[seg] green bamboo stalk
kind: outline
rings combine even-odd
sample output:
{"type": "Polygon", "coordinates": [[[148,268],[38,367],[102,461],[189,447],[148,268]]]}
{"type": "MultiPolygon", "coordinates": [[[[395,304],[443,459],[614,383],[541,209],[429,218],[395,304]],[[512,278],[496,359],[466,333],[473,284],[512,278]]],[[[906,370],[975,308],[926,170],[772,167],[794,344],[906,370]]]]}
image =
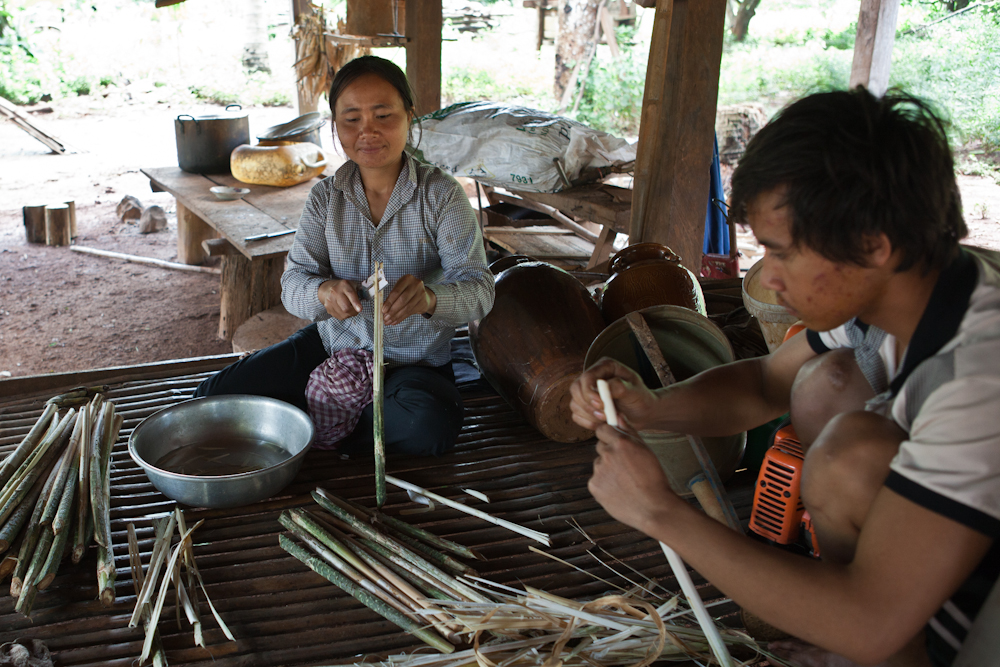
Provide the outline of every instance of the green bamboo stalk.
{"type": "Polygon", "coordinates": [[[386,498],[384,424],[383,408],[384,402],[384,361],[383,338],[384,321],[382,313],[383,301],[383,291],[380,285],[383,264],[375,261],[374,266],[375,270],[373,284],[375,292],[373,310],[373,414],[376,506],[382,508],[386,498]]]}
{"type": "Polygon", "coordinates": [[[482,557],[470,548],[434,534],[424,529],[409,524],[395,517],[387,515],[380,511],[371,513],[377,523],[381,523],[397,531],[421,540],[438,549],[452,553],[460,557],[481,561],[482,557]]]}
{"type": "Polygon", "coordinates": [[[78,526],[74,526],[73,549],[70,556],[73,563],[79,563],[85,555],[87,547],[93,542],[94,528],[93,515],[89,512],[82,527],[78,526]]]}
{"type": "Polygon", "coordinates": [[[76,515],[74,525],[74,536],[72,556],[72,563],[79,562],[90,542],[90,533],[93,529],[88,527],[88,521],[92,527],[92,515],[90,511],[90,486],[89,475],[92,450],[91,444],[93,425],[93,415],[89,406],[81,410],[80,417],[84,421],[79,451],[79,465],[77,487],[76,515]]]}
{"type": "Polygon", "coordinates": [[[24,538],[24,533],[20,533],[14,541],[11,547],[13,547],[7,555],[0,559],[0,583],[14,572],[18,561],[17,555],[20,550],[20,545],[24,538]]]}
{"type": "Polygon", "coordinates": [[[31,515],[43,488],[43,484],[37,483],[32,486],[31,491],[22,501],[16,510],[14,511],[0,530],[0,553],[5,552],[15,540],[31,515]]]}
{"type": "Polygon", "coordinates": [[[328,494],[328,498],[342,507],[354,513],[359,518],[374,523],[380,523],[396,532],[421,540],[438,549],[450,552],[461,557],[472,559],[482,559],[482,557],[467,547],[438,536],[424,529],[409,524],[397,518],[388,515],[379,510],[371,510],[357,503],[328,494]]]}
{"type": "Polygon", "coordinates": [[[392,525],[399,525],[413,529],[414,533],[429,541],[440,539],[427,531],[413,527],[397,519],[394,524],[379,519],[391,519],[377,510],[373,511],[347,500],[339,498],[328,493],[326,497],[331,502],[368,524],[381,523],[382,531],[389,537],[398,541],[417,553],[435,562],[443,568],[458,574],[465,574],[474,576],[478,574],[475,570],[434,548],[426,544],[415,540],[402,530],[395,529],[392,525]]]}
{"type": "Polygon", "coordinates": [[[414,622],[419,624],[419,620],[413,614],[413,610],[407,607],[400,601],[396,599],[391,591],[384,589],[369,577],[354,567],[325,545],[308,530],[296,522],[287,514],[283,513],[279,518],[279,522],[310,548],[315,553],[345,576],[371,594],[375,596],[414,622]]]}
{"type": "Polygon", "coordinates": [[[328,565],[309,553],[282,533],[279,537],[279,545],[294,557],[325,578],[349,594],[369,608],[429,645],[444,653],[454,652],[454,646],[427,629],[418,625],[357,585],[328,565]]]}
{"type": "Polygon", "coordinates": [[[434,561],[441,567],[457,575],[463,575],[477,576],[478,572],[467,565],[458,561],[452,557],[426,544],[390,528],[384,522],[381,527],[387,535],[419,554],[434,561]]]}
{"type": "Polygon", "coordinates": [[[18,446],[5,458],[0,466],[0,488],[4,487],[16,470],[36,447],[53,421],[52,417],[57,411],[56,405],[47,404],[34,425],[18,446]]]}
{"type": "Polygon", "coordinates": [[[373,541],[366,538],[362,538],[354,542],[360,547],[372,552],[396,572],[418,587],[430,598],[441,600],[467,600],[466,596],[451,588],[445,583],[440,581],[401,558],[392,551],[373,541]]]}
{"type": "Polygon", "coordinates": [[[92,503],[95,508],[94,521],[96,534],[99,526],[104,542],[98,548],[97,580],[99,593],[102,604],[106,607],[113,606],[115,599],[115,588],[116,572],[110,523],[110,456],[123,420],[122,415],[116,415],[113,403],[107,402],[101,407],[107,407],[107,415],[103,421],[100,444],[100,495],[103,504],[100,515],[96,510],[98,503],[92,503]]]}
{"type": "Polygon", "coordinates": [[[98,552],[97,575],[98,588],[100,600],[103,606],[108,607],[113,606],[115,599],[115,591],[114,586],[116,578],[116,571],[113,554],[110,548],[99,546],[98,552]]]}
{"type": "Polygon", "coordinates": [[[54,536],[51,547],[45,560],[34,582],[38,590],[44,590],[49,586],[56,576],[58,569],[67,551],[68,547],[70,532],[65,530],[54,536]]]}
{"type": "Polygon", "coordinates": [[[365,554],[378,559],[388,568],[420,590],[428,598],[447,600],[452,600],[463,597],[455,592],[447,592],[443,590],[446,586],[418,568],[403,559],[396,557],[394,551],[369,540],[361,540],[370,544],[363,544],[348,535],[352,527],[334,516],[314,514],[315,518],[360,557],[364,558],[365,554]],[[394,563],[392,558],[396,558],[401,564],[394,563]]]}
{"type": "Polygon", "coordinates": [[[72,467],[72,459],[77,458],[77,450],[80,433],[80,423],[79,416],[77,416],[69,443],[64,449],[59,459],[57,475],[51,492],[46,502],[40,522],[51,524],[60,504],[68,475],[72,467]]]}
{"type": "MultiPolygon", "coordinates": [[[[306,510],[290,510],[293,520],[299,521],[296,513],[315,527],[317,538],[335,550],[344,560],[353,565],[372,580],[406,604],[415,611],[430,610],[437,613],[430,614],[430,618],[439,622],[434,625],[445,637],[451,640],[450,634],[460,631],[460,627],[454,624],[435,606],[429,600],[426,595],[394,573],[385,565],[377,560],[374,556],[355,544],[357,551],[353,551],[347,543],[348,537],[316,515],[306,510]]],[[[302,520],[301,525],[306,527],[306,523],[302,520]]],[[[312,533],[312,528],[306,528],[312,533]]]]}
{"type": "Polygon", "coordinates": [[[68,439],[76,417],[74,411],[70,410],[58,424],[50,429],[39,445],[25,460],[11,478],[0,494],[0,522],[5,521],[28,492],[32,483],[39,477],[41,472],[62,450],[62,446],[65,442],[64,437],[68,439]]]}
{"type": "Polygon", "coordinates": [[[358,519],[353,513],[346,511],[330,500],[330,494],[322,488],[317,488],[312,492],[312,496],[317,503],[349,525],[353,531],[393,551],[420,570],[429,574],[448,588],[457,592],[461,598],[482,602],[490,601],[471,588],[462,583],[427,560],[389,537],[381,533],[365,522],[358,519]]]}
{"type": "Polygon", "coordinates": [[[108,389],[110,385],[98,385],[94,386],[82,386],[61,394],[49,398],[47,404],[54,404],[63,407],[70,404],[81,404],[90,401],[92,397],[99,395],[108,389]]]}
{"type": "MultiPolygon", "coordinates": [[[[73,453],[68,474],[61,489],[61,496],[52,520],[52,530],[55,535],[62,533],[71,534],[70,530],[65,529],[71,525],[73,519],[72,510],[74,506],[74,502],[78,500],[78,496],[76,492],[79,473],[79,448],[80,444],[78,440],[76,449],[73,453]]],[[[78,419],[78,425],[82,425],[82,419],[78,419]]]]}
{"type": "Polygon", "coordinates": [[[40,522],[47,498],[51,492],[57,475],[57,468],[54,461],[49,463],[44,484],[32,511],[31,517],[25,529],[25,537],[21,544],[18,556],[18,562],[12,575],[11,596],[19,596],[29,567],[40,540],[44,539],[43,532],[51,536],[51,529],[49,525],[40,522]]]}
{"type": "Polygon", "coordinates": [[[110,524],[105,522],[105,517],[109,516],[108,498],[104,495],[104,480],[102,468],[103,460],[103,441],[105,432],[110,428],[110,421],[113,417],[110,403],[104,403],[97,418],[91,439],[90,480],[90,497],[95,526],[95,540],[98,545],[106,547],[111,544],[110,535],[110,524]]]}
{"type": "Polygon", "coordinates": [[[54,539],[48,525],[44,524],[41,527],[41,535],[32,555],[23,579],[23,582],[17,602],[14,609],[25,616],[30,615],[31,608],[38,589],[35,583],[37,576],[49,554],[54,539]]]}

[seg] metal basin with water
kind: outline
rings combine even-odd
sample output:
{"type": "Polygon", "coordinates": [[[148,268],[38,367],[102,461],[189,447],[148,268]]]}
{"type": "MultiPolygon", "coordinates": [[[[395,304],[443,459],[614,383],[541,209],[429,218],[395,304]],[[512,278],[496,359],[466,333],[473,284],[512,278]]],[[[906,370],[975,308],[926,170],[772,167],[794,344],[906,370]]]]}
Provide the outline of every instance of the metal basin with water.
{"type": "Polygon", "coordinates": [[[225,395],[186,401],[157,412],[144,420],[132,433],[128,445],[129,453],[159,491],[170,498],[187,505],[214,508],[236,507],[265,499],[283,489],[296,475],[313,440],[314,428],[308,416],[299,408],[275,399],[248,395],[225,395]]]}

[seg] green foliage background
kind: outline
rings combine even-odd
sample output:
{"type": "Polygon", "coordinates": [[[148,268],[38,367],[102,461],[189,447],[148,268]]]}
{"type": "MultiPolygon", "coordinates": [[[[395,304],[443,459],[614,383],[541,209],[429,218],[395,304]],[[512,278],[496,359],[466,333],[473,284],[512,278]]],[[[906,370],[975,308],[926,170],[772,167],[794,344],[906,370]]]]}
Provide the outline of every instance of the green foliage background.
{"type": "MultiPolygon", "coordinates": [[[[891,83],[932,100],[952,118],[955,144],[973,144],[989,151],[1000,150],[1000,0],[987,0],[960,14],[949,15],[942,2],[903,0],[893,54],[891,83]]],[[[857,3],[849,0],[764,0],[750,26],[750,37],[742,43],[727,42],[723,56],[718,104],[759,103],[769,114],[794,99],[815,90],[847,86],[854,42],[857,3]]],[[[588,125],[625,137],[635,137],[638,132],[653,13],[642,11],[639,28],[620,27],[617,34],[623,57],[615,61],[602,44],[587,74],[582,93],[574,94],[565,113],[588,125]]],[[[41,38],[16,20],[27,5],[26,0],[0,0],[0,96],[22,105],[70,95],[96,95],[124,82],[119,71],[89,71],[71,56],[41,65],[31,41],[41,38]]],[[[475,42],[485,38],[457,34],[459,55],[443,67],[443,104],[480,99],[509,102],[556,112],[559,102],[552,97],[551,84],[508,64],[477,57],[475,42]]],[[[290,105],[289,92],[257,75],[241,76],[219,70],[214,78],[189,71],[183,85],[173,84],[154,72],[145,73],[151,87],[164,88],[163,94],[190,100],[223,104],[237,101],[268,105],[290,105]]],[[[168,21],[175,14],[195,9],[181,5],[149,12],[147,0],[56,0],[66,26],[74,14],[128,10],[153,22],[168,21]]],[[[490,11],[502,12],[521,4],[512,0],[492,0],[490,11]]],[[[531,45],[511,45],[509,51],[523,50],[518,58],[538,58],[531,45]]],[[[337,13],[344,0],[325,0],[330,12],[337,13]]],[[[398,61],[400,55],[379,53],[398,61]]]]}

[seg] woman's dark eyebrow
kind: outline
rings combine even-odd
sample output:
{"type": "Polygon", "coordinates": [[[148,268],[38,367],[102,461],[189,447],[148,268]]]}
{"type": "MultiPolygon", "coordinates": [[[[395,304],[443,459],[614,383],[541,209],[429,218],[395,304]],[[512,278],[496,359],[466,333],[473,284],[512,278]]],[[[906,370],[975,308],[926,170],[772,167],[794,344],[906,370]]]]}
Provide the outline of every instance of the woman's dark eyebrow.
{"type": "MultiPolygon", "coordinates": [[[[391,105],[381,103],[373,105],[368,108],[377,109],[385,109],[387,108],[392,109],[391,105]]],[[[360,111],[361,107],[354,106],[343,109],[341,113],[347,113],[360,111]]]]}

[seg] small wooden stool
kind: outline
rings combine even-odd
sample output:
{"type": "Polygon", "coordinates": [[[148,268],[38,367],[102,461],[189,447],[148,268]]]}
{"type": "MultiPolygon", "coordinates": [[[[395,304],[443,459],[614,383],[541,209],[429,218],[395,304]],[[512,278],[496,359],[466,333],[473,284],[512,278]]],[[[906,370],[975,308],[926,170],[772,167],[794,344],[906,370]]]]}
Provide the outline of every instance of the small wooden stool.
{"type": "Polygon", "coordinates": [[[234,353],[251,352],[281,342],[300,329],[310,324],[310,321],[296,317],[288,313],[282,304],[255,314],[238,327],[232,339],[234,353]]]}

